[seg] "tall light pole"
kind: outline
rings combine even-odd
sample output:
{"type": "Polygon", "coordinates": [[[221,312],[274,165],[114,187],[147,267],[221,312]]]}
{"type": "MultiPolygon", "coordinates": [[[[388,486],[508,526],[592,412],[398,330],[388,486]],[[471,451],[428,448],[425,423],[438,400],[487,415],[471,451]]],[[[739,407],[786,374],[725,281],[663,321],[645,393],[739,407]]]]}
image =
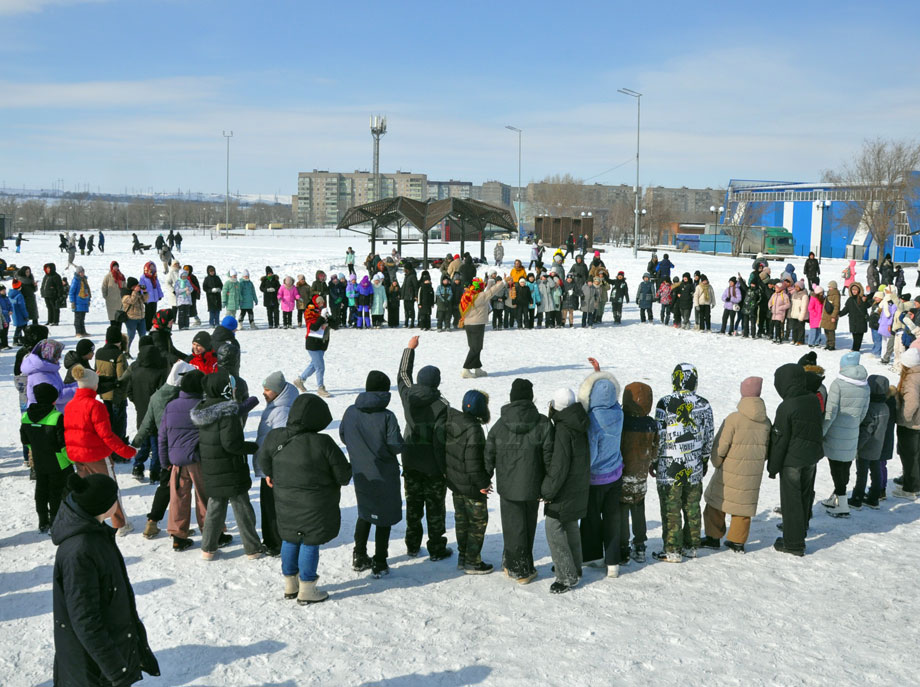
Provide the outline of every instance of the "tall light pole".
{"type": "Polygon", "coordinates": [[[373,158],[373,171],[375,182],[375,200],[379,200],[382,198],[381,179],[379,169],[379,153],[380,137],[386,134],[387,130],[386,116],[374,115],[370,119],[370,130],[374,139],[373,158]]]}
{"type": "Polygon", "coordinates": [[[637,103],[637,141],[636,164],[635,203],[635,223],[634,234],[633,257],[636,258],[638,249],[639,235],[639,167],[640,158],[639,154],[640,148],[640,122],[641,100],[642,94],[631,89],[625,88],[621,88],[616,92],[635,98],[637,103]]]}
{"type": "Polygon", "coordinates": [[[718,227],[720,214],[724,212],[725,208],[722,206],[715,207],[714,205],[710,207],[710,211],[714,217],[714,230],[713,251],[713,255],[717,254],[716,253],[716,247],[717,239],[714,237],[718,235],[718,227]]]}
{"type": "Polygon", "coordinates": [[[506,125],[506,129],[513,131],[518,133],[519,141],[518,179],[518,193],[517,191],[519,230],[518,243],[522,240],[524,232],[523,227],[522,207],[521,198],[521,171],[522,149],[522,129],[510,125],[506,125]]]}
{"type": "Polygon", "coordinates": [[[229,172],[230,150],[230,140],[233,136],[232,130],[228,132],[224,130],[222,135],[226,138],[226,183],[225,206],[225,238],[229,238],[229,198],[230,194],[229,189],[229,172]]]}
{"type": "Polygon", "coordinates": [[[832,205],[832,201],[826,199],[815,201],[815,204],[821,213],[821,229],[818,236],[819,240],[817,258],[820,264],[822,250],[824,227],[825,220],[828,216],[828,212],[832,205]]]}

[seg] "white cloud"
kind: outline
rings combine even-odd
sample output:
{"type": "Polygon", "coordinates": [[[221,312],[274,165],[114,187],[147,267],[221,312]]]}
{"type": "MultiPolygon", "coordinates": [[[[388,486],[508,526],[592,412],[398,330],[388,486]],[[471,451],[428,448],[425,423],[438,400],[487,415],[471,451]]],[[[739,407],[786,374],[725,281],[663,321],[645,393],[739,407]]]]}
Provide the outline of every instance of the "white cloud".
{"type": "Polygon", "coordinates": [[[0,82],[0,91],[5,95],[0,101],[0,109],[40,108],[45,109],[89,109],[128,108],[190,103],[212,98],[221,84],[221,79],[208,77],[173,77],[135,81],[96,81],[69,83],[30,83],[0,82]]]}
{"type": "Polygon", "coordinates": [[[0,0],[0,16],[9,16],[21,14],[32,14],[41,12],[48,8],[80,4],[97,3],[106,2],[110,0],[0,0]]]}

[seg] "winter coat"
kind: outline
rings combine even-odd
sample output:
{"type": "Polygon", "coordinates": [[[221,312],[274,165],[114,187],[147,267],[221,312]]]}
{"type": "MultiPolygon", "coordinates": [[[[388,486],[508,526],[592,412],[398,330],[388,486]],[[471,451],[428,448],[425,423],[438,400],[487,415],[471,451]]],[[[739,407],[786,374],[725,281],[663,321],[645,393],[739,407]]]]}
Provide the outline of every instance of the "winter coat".
{"type": "Polygon", "coordinates": [[[96,399],[96,390],[89,388],[76,389],[73,399],[64,408],[64,425],[68,456],[70,460],[76,463],[93,463],[102,460],[114,452],[124,458],[132,458],[136,453],[135,449],[127,445],[112,431],[110,417],[105,405],[96,399]]]}
{"type": "Polygon", "coordinates": [[[27,304],[20,290],[16,289],[10,289],[9,295],[12,311],[12,324],[17,327],[24,327],[28,325],[30,320],[27,304]]]}
{"type": "Polygon", "coordinates": [[[821,328],[832,331],[836,330],[840,314],[840,293],[834,280],[828,283],[825,295],[825,301],[831,303],[832,308],[832,312],[828,313],[825,309],[821,319],[821,328]]]}
{"type": "Polygon", "coordinates": [[[656,272],[659,279],[670,279],[671,271],[676,266],[668,259],[661,259],[656,266],[656,272]]]}
{"type": "Polygon", "coordinates": [[[48,270],[43,277],[40,289],[40,294],[42,298],[56,302],[59,302],[64,295],[64,289],[61,277],[56,271],[56,267],[54,263],[49,263],[44,266],[48,270]]]}
{"type": "Polygon", "coordinates": [[[880,283],[880,275],[877,266],[877,261],[873,259],[870,262],[867,272],[867,286],[870,293],[873,293],[877,290],[880,283]]]}
{"type": "Polygon", "coordinates": [[[30,270],[26,273],[27,268],[23,267],[16,271],[15,276],[21,283],[20,290],[25,301],[27,308],[33,319],[37,319],[38,309],[37,311],[36,292],[37,289],[35,279],[30,270]]]}
{"type": "Polygon", "coordinates": [[[166,328],[155,328],[150,334],[153,344],[158,350],[163,358],[166,360],[167,368],[171,368],[178,360],[188,360],[189,356],[178,351],[173,344],[170,330],[166,328]]]}
{"type": "Polygon", "coordinates": [[[260,290],[263,294],[263,304],[268,310],[278,306],[278,292],[281,285],[278,276],[269,272],[260,278],[260,290]]]}
{"type": "Polygon", "coordinates": [[[694,291],[693,300],[694,307],[709,305],[711,308],[715,303],[715,297],[713,287],[709,284],[705,284],[701,283],[697,285],[694,291]]]}
{"type": "Polygon", "coordinates": [[[499,243],[497,243],[494,248],[493,253],[494,260],[497,262],[501,262],[504,257],[504,250],[503,246],[499,243]]]}
{"type": "Polygon", "coordinates": [[[407,268],[405,272],[401,295],[404,302],[414,302],[417,297],[418,288],[419,284],[417,276],[412,268],[407,268]]]}
{"type": "Polygon", "coordinates": [[[551,463],[554,440],[553,425],[547,417],[539,413],[532,401],[521,400],[512,402],[502,407],[500,418],[491,428],[487,437],[485,455],[485,466],[488,473],[496,475],[496,489],[501,497],[513,501],[537,501],[541,496],[542,483],[545,476],[545,466],[551,463]]]}
{"type": "Polygon", "coordinates": [[[126,386],[130,371],[125,354],[119,346],[107,343],[96,351],[96,371],[100,378],[112,378],[120,383],[106,391],[102,391],[101,384],[98,392],[100,398],[104,401],[110,401],[118,405],[126,401],[126,386]]]}
{"type": "Polygon", "coordinates": [[[792,320],[805,321],[809,319],[809,294],[803,290],[793,292],[791,298],[791,304],[789,312],[789,316],[792,320]]]}
{"type": "Polygon", "coordinates": [[[743,314],[752,319],[757,317],[760,306],[763,299],[763,293],[760,285],[759,278],[755,277],[750,284],[742,300],[742,310],[743,314]]]}
{"type": "Polygon", "coordinates": [[[867,308],[871,306],[872,300],[862,301],[862,288],[860,284],[855,284],[859,289],[858,296],[849,295],[844,306],[839,312],[840,317],[847,316],[849,331],[853,334],[865,334],[868,330],[868,323],[867,308]]]}
{"type": "Polygon", "coordinates": [[[575,259],[575,263],[570,269],[569,274],[577,284],[582,285],[589,279],[588,268],[584,261],[583,255],[578,254],[575,259]]]}
{"type": "Polygon", "coordinates": [[[563,291],[562,310],[575,310],[579,309],[579,304],[582,292],[577,283],[573,280],[572,282],[566,281],[564,282],[563,291]]]}
{"type": "Polygon", "coordinates": [[[849,462],[856,458],[860,425],[868,411],[870,394],[867,382],[868,373],[861,364],[841,368],[839,377],[831,384],[826,402],[823,426],[825,455],[831,460],[849,462]]]}
{"type": "Polygon", "coordinates": [[[241,309],[241,288],[240,280],[230,278],[223,283],[221,295],[221,302],[223,309],[232,312],[241,309]]]}
{"type": "Polygon", "coordinates": [[[538,293],[539,297],[537,311],[538,313],[543,314],[555,310],[552,295],[552,286],[548,280],[541,280],[538,285],[538,293]]]}
{"type": "Polygon", "coordinates": [[[629,302],[628,286],[625,279],[616,279],[611,282],[609,299],[613,303],[629,302]]]}
{"type": "MultiPolygon", "coordinates": [[[[246,445],[240,420],[240,409],[236,401],[217,398],[209,394],[207,398],[190,412],[191,420],[199,428],[199,450],[203,474],[209,498],[229,498],[248,491],[252,485],[246,453],[251,452],[252,447],[246,445]]],[[[210,383],[215,384],[223,375],[209,375],[204,381],[206,392],[210,383]]]]}
{"type": "Polygon", "coordinates": [[[575,403],[560,411],[550,410],[550,417],[554,430],[553,450],[551,455],[545,463],[545,474],[541,486],[541,497],[545,503],[544,513],[563,522],[574,522],[586,516],[588,503],[591,458],[588,443],[589,421],[587,413],[581,404],[575,403]]]}
{"type": "Polygon", "coordinates": [[[603,370],[590,374],[580,385],[577,397],[579,402],[588,414],[589,421],[588,436],[591,465],[591,484],[596,485],[613,483],[620,479],[623,469],[623,462],[621,450],[621,438],[623,423],[623,412],[618,400],[620,388],[616,378],[610,373],[603,370]]]}
{"type": "Polygon", "coordinates": [[[164,384],[150,397],[146,412],[138,427],[137,433],[132,441],[133,446],[142,446],[145,441],[158,434],[158,427],[167,404],[178,396],[180,390],[178,385],[180,378],[170,379],[172,372],[164,384]]]}
{"type": "Polygon", "coordinates": [[[162,467],[166,468],[172,465],[180,467],[200,462],[198,427],[191,421],[191,412],[202,400],[201,394],[190,394],[180,390],[178,397],[166,404],[158,425],[158,456],[162,467]]]}
{"type": "Polygon", "coordinates": [[[139,348],[136,361],[130,365],[131,372],[126,390],[127,397],[134,404],[136,417],[136,427],[140,427],[152,395],[165,383],[168,372],[165,361],[155,346],[144,346],[139,348]]]}
{"type": "Polygon", "coordinates": [[[155,262],[147,262],[144,267],[144,272],[139,280],[139,284],[142,288],[145,294],[146,303],[156,303],[163,298],[163,292],[160,280],[156,276],[157,271],[155,262]]]}
{"type": "Polygon", "coordinates": [[[765,403],[760,397],[745,397],[739,401],[736,412],[731,413],[723,422],[715,438],[712,465],[715,469],[704,495],[707,504],[716,509],[732,515],[753,517],[756,513],[761,483],[768,452],[772,426],[767,416],[765,403]]]}
{"type": "Polygon", "coordinates": [[[597,309],[599,301],[597,288],[590,282],[586,282],[581,289],[581,311],[584,313],[594,313],[597,309]]]}
{"type": "Polygon", "coordinates": [[[143,293],[139,291],[128,291],[125,289],[121,298],[121,308],[125,315],[126,319],[131,320],[139,320],[144,318],[145,314],[145,306],[143,293]]]}
{"type": "Polygon", "coordinates": [[[382,316],[385,314],[386,302],[386,290],[382,284],[373,285],[373,298],[370,311],[372,316],[382,316]]]}
{"type": "Polygon", "coordinates": [[[321,433],[333,420],[325,401],[312,394],[304,394],[296,399],[291,408],[286,427],[271,430],[256,458],[265,474],[272,479],[278,529],[281,539],[286,542],[320,545],[327,543],[338,535],[341,523],[340,500],[341,487],[348,484],[352,476],[352,471],[342,451],[328,434],[321,433]]]}
{"type": "Polygon", "coordinates": [[[110,321],[114,321],[118,319],[119,313],[123,311],[122,304],[122,296],[121,287],[117,283],[110,270],[102,280],[101,293],[106,305],[107,314],[110,321]]]}
{"type": "Polygon", "coordinates": [[[399,393],[403,408],[405,420],[405,438],[403,454],[403,467],[405,471],[414,471],[433,476],[440,476],[444,474],[444,452],[443,437],[438,437],[435,428],[441,422],[449,406],[448,402],[442,397],[438,389],[413,382],[414,350],[406,348],[403,353],[397,378],[399,393]]]}
{"type": "Polygon", "coordinates": [[[913,429],[920,430],[920,366],[912,368],[906,368],[898,388],[897,399],[897,425],[913,429]]]}
{"type": "MultiPolygon", "coordinates": [[[[431,314],[430,313],[434,305],[434,292],[430,282],[426,282],[424,276],[422,282],[419,287],[418,298],[418,304],[419,312],[431,314]]],[[[376,314],[383,314],[383,309],[385,301],[385,293],[382,286],[380,286],[380,312],[376,314]]],[[[372,300],[371,305],[373,309],[376,296],[372,286],[372,300]]]]}
{"type": "Polygon", "coordinates": [[[656,473],[658,484],[670,486],[675,484],[694,485],[702,482],[704,468],[710,459],[714,434],[713,413],[708,401],[695,392],[698,375],[695,367],[685,363],[677,366],[672,374],[673,392],[661,398],[656,405],[655,418],[659,426],[659,443],[656,473]]]}
{"type": "Polygon", "coordinates": [[[683,276],[687,278],[686,282],[683,278],[676,288],[672,288],[672,296],[674,305],[679,311],[687,312],[693,309],[693,300],[695,291],[695,287],[693,283],[689,278],[689,273],[683,276]]]}
{"type": "Polygon", "coordinates": [[[436,290],[435,299],[437,310],[440,313],[450,312],[451,308],[452,296],[453,293],[450,285],[441,284],[436,290]]]}
{"type": "Polygon", "coordinates": [[[299,295],[296,287],[293,285],[282,284],[279,288],[277,294],[278,301],[282,312],[294,312],[299,295]]]}
{"type": "Polygon", "coordinates": [[[217,276],[216,271],[213,265],[207,265],[206,275],[202,287],[206,297],[207,309],[210,311],[220,311],[222,306],[221,300],[222,296],[223,284],[221,278],[217,276]],[[216,273],[211,274],[212,270],[216,273]]]}
{"type": "Polygon", "coordinates": [[[897,310],[897,306],[893,303],[889,301],[882,301],[882,305],[878,325],[878,333],[884,338],[891,336],[891,330],[897,310]]]}
{"type": "Polygon", "coordinates": [[[254,285],[250,279],[243,278],[238,281],[239,287],[239,294],[238,296],[240,309],[252,310],[259,303],[257,293],[254,285]]]}
{"type": "Polygon", "coordinates": [[[155,676],[160,674],[157,662],[148,644],[146,630],[137,613],[134,595],[123,558],[115,542],[115,530],[85,512],[69,497],[62,503],[51,530],[52,541],[57,547],[52,582],[54,633],[54,684],[59,687],[93,687],[104,684],[130,685],[142,679],[142,671],[155,676]]]}
{"type": "Polygon", "coordinates": [[[742,298],[742,293],[740,288],[736,284],[733,288],[730,284],[723,292],[721,298],[723,309],[729,311],[734,310],[734,305],[740,305],[742,298]]]}
{"type": "Polygon", "coordinates": [[[769,300],[769,307],[772,321],[784,322],[786,315],[791,306],[791,301],[788,295],[784,290],[773,294],[769,300]]]}
{"type": "Polygon", "coordinates": [[[179,279],[179,268],[176,266],[170,268],[163,282],[163,290],[169,307],[173,308],[177,307],[177,303],[176,284],[179,279]]]}
{"type": "Polygon", "coordinates": [[[654,283],[649,280],[644,279],[640,283],[637,290],[635,299],[637,304],[640,309],[651,309],[653,305],[656,293],[655,287],[654,283]]]}
{"type": "Polygon", "coordinates": [[[91,292],[88,280],[85,275],[83,276],[75,275],[72,280],[69,292],[69,299],[72,309],[76,312],[88,312],[91,299],[91,292]]]}
{"type": "Polygon", "coordinates": [[[822,420],[824,415],[817,395],[806,389],[806,372],[800,364],[789,363],[781,366],[774,372],[774,387],[783,400],[778,407],[773,423],[767,469],[772,478],[785,467],[798,468],[816,465],[823,456],[822,420]]]}
{"type": "Polygon", "coordinates": [[[816,329],[821,327],[824,310],[824,300],[812,295],[809,300],[807,311],[807,320],[811,329],[816,329]]]}
{"type": "Polygon", "coordinates": [[[443,433],[445,444],[445,475],[448,486],[453,493],[470,498],[484,499],[481,490],[490,486],[490,475],[485,466],[484,457],[486,438],[482,423],[471,415],[449,407],[438,429],[438,433],[443,433]]]}
{"type": "Polygon", "coordinates": [[[659,302],[662,306],[669,305],[672,303],[672,290],[670,282],[664,281],[658,289],[657,294],[659,302]]]}
{"type": "Polygon", "coordinates": [[[390,392],[364,392],[357,396],[355,404],[346,409],[339,426],[339,437],[346,446],[353,476],[358,508],[358,517],[367,522],[381,526],[392,526],[402,520],[402,502],[399,464],[396,456],[404,451],[405,446],[396,417],[387,407],[391,398],[390,392]]]}
{"type": "Polygon", "coordinates": [[[862,460],[874,461],[881,458],[885,442],[890,417],[889,408],[886,402],[889,386],[887,378],[880,375],[871,375],[868,379],[870,398],[868,410],[860,425],[857,452],[857,457],[862,460]]]}
{"type": "MultiPolygon", "coordinates": [[[[283,390],[272,401],[267,403],[261,414],[256,440],[259,445],[263,445],[268,434],[271,430],[285,427],[288,419],[290,410],[294,402],[298,397],[298,391],[291,383],[286,382],[283,390]]],[[[258,478],[262,475],[257,459],[253,463],[254,473],[258,478]]]]}
{"type": "Polygon", "coordinates": [[[2,326],[5,326],[9,324],[12,318],[13,307],[12,303],[8,297],[3,294],[0,298],[0,314],[2,314],[2,326]]]}
{"type": "Polygon", "coordinates": [[[180,275],[173,284],[173,292],[175,296],[176,307],[184,305],[188,306],[192,304],[194,290],[191,281],[188,277],[187,272],[185,277],[181,276],[183,271],[180,271],[180,275]]]}
{"type": "Polygon", "coordinates": [[[502,292],[505,287],[503,281],[498,281],[493,284],[488,285],[480,292],[476,294],[475,298],[466,310],[462,310],[461,326],[472,325],[485,325],[488,319],[489,311],[489,302],[493,297],[502,292]]]}
{"type": "Polygon", "coordinates": [[[651,463],[658,455],[659,430],[657,422],[650,416],[653,400],[651,387],[641,382],[635,382],[627,385],[623,397],[623,406],[624,418],[621,439],[621,450],[624,465],[622,477],[621,503],[634,504],[644,501],[647,490],[647,480],[651,463]]]}
{"type": "Polygon", "coordinates": [[[58,410],[63,411],[65,407],[74,396],[76,389],[76,383],[63,384],[60,375],[60,364],[44,360],[34,353],[30,353],[24,359],[21,365],[21,374],[26,376],[26,398],[29,405],[35,402],[33,390],[36,385],[46,383],[55,387],[59,395],[55,404],[58,410]]]}

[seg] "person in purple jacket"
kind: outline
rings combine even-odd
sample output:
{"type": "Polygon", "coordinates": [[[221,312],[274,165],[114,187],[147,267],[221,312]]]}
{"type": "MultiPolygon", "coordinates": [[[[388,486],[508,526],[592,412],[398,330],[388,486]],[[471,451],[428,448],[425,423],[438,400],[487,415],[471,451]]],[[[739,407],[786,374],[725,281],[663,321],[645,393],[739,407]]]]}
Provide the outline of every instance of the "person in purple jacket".
{"type": "Polygon", "coordinates": [[[158,277],[156,264],[152,261],[148,261],[144,266],[143,270],[143,274],[139,280],[139,284],[145,297],[145,317],[146,331],[151,331],[152,327],[153,319],[157,311],[157,303],[163,298],[164,294],[158,277]]]}
{"type": "Polygon", "coordinates": [[[33,390],[36,385],[43,383],[51,384],[58,392],[58,398],[55,405],[58,410],[63,412],[65,406],[73,397],[77,387],[76,382],[64,385],[60,376],[60,362],[63,349],[63,344],[53,339],[46,339],[36,344],[31,353],[26,356],[21,367],[22,374],[27,376],[27,386],[26,391],[28,404],[35,403],[33,390]]]}
{"type": "Polygon", "coordinates": [[[197,369],[182,375],[179,396],[167,404],[162,415],[158,432],[159,459],[163,469],[170,472],[170,498],[167,531],[172,537],[174,551],[183,551],[193,546],[189,534],[192,488],[194,485],[196,514],[199,529],[203,528],[206,516],[207,497],[201,470],[198,448],[198,427],[191,422],[190,412],[203,399],[202,386],[203,374],[197,369]]]}
{"type": "Polygon", "coordinates": [[[737,284],[737,278],[733,276],[729,279],[729,283],[722,295],[722,301],[723,309],[721,331],[720,333],[732,336],[735,329],[736,316],[740,310],[740,305],[742,298],[741,290],[737,284]]]}

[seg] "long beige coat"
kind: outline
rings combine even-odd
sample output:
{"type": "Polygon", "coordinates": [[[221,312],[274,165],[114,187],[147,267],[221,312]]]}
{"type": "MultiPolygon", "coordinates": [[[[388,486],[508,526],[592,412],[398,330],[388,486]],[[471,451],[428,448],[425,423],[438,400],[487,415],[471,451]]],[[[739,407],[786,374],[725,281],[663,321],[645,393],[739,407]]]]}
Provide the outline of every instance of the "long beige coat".
{"type": "Polygon", "coordinates": [[[741,398],[737,410],[725,419],[715,438],[711,462],[715,470],[705,492],[706,504],[731,515],[753,517],[756,513],[762,477],[770,440],[771,426],[763,400],[755,397],[741,398]]]}
{"type": "Polygon", "coordinates": [[[107,313],[109,321],[115,321],[119,313],[122,309],[122,297],[121,290],[118,286],[111,272],[107,272],[102,282],[101,288],[101,292],[106,304],[107,313]]]}
{"type": "Polygon", "coordinates": [[[920,367],[907,368],[906,373],[902,373],[903,377],[899,386],[899,392],[897,398],[897,425],[907,427],[915,430],[920,429],[920,367]]]}

